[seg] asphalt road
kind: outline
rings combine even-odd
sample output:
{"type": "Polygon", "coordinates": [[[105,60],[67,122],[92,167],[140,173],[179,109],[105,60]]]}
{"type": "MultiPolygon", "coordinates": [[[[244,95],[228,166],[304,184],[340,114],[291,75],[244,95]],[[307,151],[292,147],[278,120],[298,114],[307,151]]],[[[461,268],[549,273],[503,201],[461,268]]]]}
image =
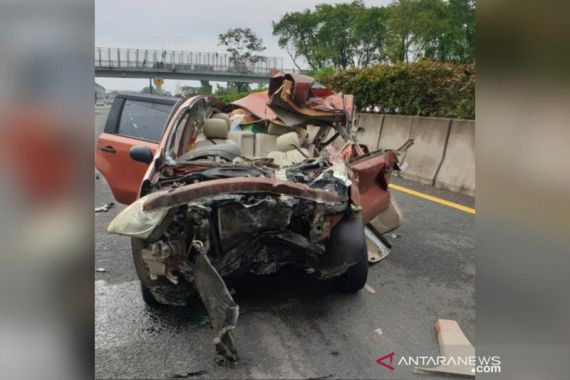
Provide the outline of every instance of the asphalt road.
{"type": "MultiPolygon", "coordinates": [[[[132,261],[128,238],[107,234],[105,227],[124,206],[116,204],[109,212],[95,214],[95,268],[104,268],[105,272],[96,272],[96,378],[163,378],[187,376],[191,378],[286,378],[290,379],[339,378],[412,379],[424,377],[409,367],[397,366],[393,372],[375,363],[378,358],[393,352],[395,357],[437,355],[439,351],[434,326],[439,318],[457,320],[468,338],[475,342],[475,276],[474,215],[396,191],[391,191],[404,213],[404,220],[395,237],[389,237],[393,244],[392,254],[384,260],[370,267],[368,283],[376,293],[364,290],[352,295],[342,294],[329,285],[298,272],[290,271],[270,276],[246,278],[236,289],[235,298],[240,307],[240,317],[234,333],[240,356],[239,363],[230,367],[221,367],[214,362],[214,351],[207,314],[199,302],[186,308],[168,307],[158,310],[147,309],[141,298],[138,281],[132,261]]],[[[394,183],[472,207],[473,198],[419,185],[396,178],[394,183]]],[[[114,200],[105,180],[95,180],[95,205],[100,206],[114,200]]],[[[96,134],[101,130],[105,113],[96,114],[96,134]]]]}

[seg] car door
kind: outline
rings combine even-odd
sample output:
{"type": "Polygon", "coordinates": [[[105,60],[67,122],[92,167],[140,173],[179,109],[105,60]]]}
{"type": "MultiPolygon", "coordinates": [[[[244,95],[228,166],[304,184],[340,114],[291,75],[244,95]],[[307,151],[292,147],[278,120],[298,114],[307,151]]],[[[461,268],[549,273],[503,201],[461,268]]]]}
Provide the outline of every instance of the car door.
{"type": "Polygon", "coordinates": [[[134,146],[148,146],[154,153],[156,150],[171,111],[176,102],[175,98],[171,99],[144,97],[125,97],[117,96],[108,116],[104,131],[99,137],[96,144],[96,168],[105,178],[110,187],[115,198],[120,203],[129,204],[136,200],[142,180],[148,167],[146,164],[132,160],[129,155],[129,149],[134,146]]]}
{"type": "Polygon", "coordinates": [[[362,207],[363,219],[365,223],[371,222],[374,218],[388,209],[390,205],[390,195],[388,185],[393,168],[396,163],[396,156],[394,152],[382,152],[380,151],[363,154],[362,150],[360,149],[349,156],[354,157],[349,161],[349,165],[353,170],[356,176],[358,185],[360,202],[362,207]]]}

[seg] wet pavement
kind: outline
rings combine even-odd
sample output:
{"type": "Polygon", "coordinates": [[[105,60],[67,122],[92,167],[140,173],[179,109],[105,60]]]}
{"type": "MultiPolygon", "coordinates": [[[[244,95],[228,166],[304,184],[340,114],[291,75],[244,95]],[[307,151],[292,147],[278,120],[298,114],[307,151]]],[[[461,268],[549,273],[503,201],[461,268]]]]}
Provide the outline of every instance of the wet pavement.
{"type": "MultiPolygon", "coordinates": [[[[356,294],[342,294],[331,286],[296,270],[286,270],[276,275],[248,277],[235,286],[235,298],[240,307],[240,316],[234,334],[240,356],[238,363],[230,367],[221,367],[214,362],[214,349],[207,314],[199,300],[186,307],[166,307],[150,310],[142,301],[139,284],[132,261],[129,238],[106,234],[105,227],[124,206],[118,204],[107,212],[95,214],[95,268],[105,268],[104,272],[95,272],[96,340],[96,378],[298,378],[302,379],[331,378],[420,378],[424,376],[413,373],[413,368],[397,366],[394,372],[375,363],[377,359],[394,351],[396,360],[402,356],[439,355],[434,326],[438,318],[456,319],[471,342],[475,341],[475,275],[474,216],[466,213],[402,193],[392,191],[404,214],[403,226],[395,232],[399,236],[387,238],[393,243],[392,253],[384,260],[370,267],[368,283],[376,292],[363,290],[356,294]]],[[[398,184],[471,206],[475,201],[471,198],[396,179],[398,184]]],[[[103,177],[95,183],[95,206],[115,201],[103,177]]],[[[105,114],[95,114],[98,131],[102,129],[105,114]]]]}

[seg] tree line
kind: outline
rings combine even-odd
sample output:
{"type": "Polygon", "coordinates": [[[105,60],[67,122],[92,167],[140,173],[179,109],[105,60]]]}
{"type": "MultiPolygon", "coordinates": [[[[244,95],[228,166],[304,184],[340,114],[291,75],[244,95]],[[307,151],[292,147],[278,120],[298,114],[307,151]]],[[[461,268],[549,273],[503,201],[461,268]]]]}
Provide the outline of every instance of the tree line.
{"type": "Polygon", "coordinates": [[[279,46],[285,50],[297,68],[301,69],[301,61],[306,62],[314,72],[331,65],[336,69],[344,69],[352,67],[366,67],[372,64],[383,63],[414,62],[423,58],[445,62],[465,63],[474,61],[475,47],[475,0],[398,0],[385,7],[366,7],[362,0],[356,0],[350,3],[330,4],[317,4],[314,9],[287,13],[277,21],[273,21],[273,33],[278,39],[279,46]]]}
{"type": "MultiPolygon", "coordinates": [[[[273,35],[277,37],[279,46],[289,55],[297,69],[304,70],[307,64],[316,79],[338,91],[354,94],[358,110],[417,115],[468,118],[474,118],[475,54],[475,0],[396,0],[386,7],[366,7],[362,0],[355,0],[350,3],[328,4],[324,3],[303,11],[287,13],[272,23],[273,35]]],[[[217,36],[219,44],[230,54],[230,61],[237,71],[247,72],[248,68],[265,59],[261,54],[265,49],[263,42],[250,28],[233,28],[217,36]]],[[[251,92],[249,83],[228,83],[227,87],[214,88],[204,80],[200,87],[188,88],[185,95],[214,93],[226,101],[232,101],[251,92]]]]}

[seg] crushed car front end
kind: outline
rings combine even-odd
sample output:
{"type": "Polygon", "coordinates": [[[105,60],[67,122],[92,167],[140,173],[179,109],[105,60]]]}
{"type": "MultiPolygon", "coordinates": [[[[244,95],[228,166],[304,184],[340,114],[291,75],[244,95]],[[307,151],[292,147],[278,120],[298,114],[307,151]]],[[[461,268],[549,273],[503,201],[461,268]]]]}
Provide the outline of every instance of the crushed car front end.
{"type": "Polygon", "coordinates": [[[293,264],[317,273],[323,279],[334,277],[343,273],[361,257],[352,253],[362,250],[363,239],[356,235],[352,241],[343,242],[343,253],[327,247],[332,232],[341,220],[362,220],[361,209],[350,200],[349,166],[342,164],[333,165],[320,157],[280,170],[265,168],[261,170],[254,166],[227,164],[190,172],[165,188],[140,198],[114,219],[108,231],[125,235],[144,241],[142,258],[152,280],[162,276],[176,286],[180,280],[193,282],[193,272],[190,262],[192,242],[199,241],[205,248],[212,263],[221,276],[230,281],[246,273],[266,274],[275,272],[284,265],[293,264]]]}
{"type": "MultiPolygon", "coordinates": [[[[167,187],[140,198],[115,218],[109,226],[109,231],[129,236],[133,239],[133,254],[136,268],[145,291],[158,302],[165,304],[184,305],[195,289],[206,305],[216,334],[215,342],[220,359],[232,361],[238,357],[230,333],[237,319],[238,309],[227,286],[246,273],[265,274],[274,273],[285,265],[295,265],[324,279],[339,278],[356,264],[367,265],[361,210],[350,199],[350,181],[346,172],[351,169],[343,164],[333,165],[320,157],[283,170],[259,169],[254,166],[220,164],[215,167],[192,171],[167,187]],[[305,183],[288,181],[287,178],[311,182],[305,183]]],[[[356,284],[343,284],[347,288],[352,287],[356,290],[364,285],[365,277],[356,284]]]]}
{"type": "Polygon", "coordinates": [[[228,111],[227,105],[214,98],[199,96],[185,101],[171,120],[142,184],[140,198],[120,213],[109,225],[108,231],[131,237],[135,265],[142,287],[143,297],[147,303],[184,305],[192,294],[197,293],[206,306],[214,332],[214,343],[220,361],[236,361],[237,353],[231,332],[236,325],[239,309],[230,292],[231,283],[248,273],[263,275],[276,272],[285,265],[294,265],[324,280],[332,280],[344,291],[357,291],[365,286],[368,270],[368,260],[365,227],[375,216],[391,208],[387,181],[397,161],[394,151],[364,153],[351,135],[351,119],[346,107],[346,99],[312,84],[308,77],[284,77],[272,79],[273,88],[264,103],[274,111],[271,123],[281,123],[306,137],[307,124],[317,126],[320,130],[310,142],[291,144],[285,133],[281,151],[275,157],[285,157],[280,165],[274,157],[243,157],[237,148],[222,139],[228,134],[224,122],[211,122],[219,113],[228,111]],[[222,137],[221,142],[197,146],[197,136],[206,132],[206,123],[211,137],[222,137]],[[345,142],[342,148],[334,147],[330,143],[339,135],[345,142]],[[292,88],[306,98],[294,100],[292,88]],[[309,93],[322,94],[322,98],[305,96],[309,93]]]}

